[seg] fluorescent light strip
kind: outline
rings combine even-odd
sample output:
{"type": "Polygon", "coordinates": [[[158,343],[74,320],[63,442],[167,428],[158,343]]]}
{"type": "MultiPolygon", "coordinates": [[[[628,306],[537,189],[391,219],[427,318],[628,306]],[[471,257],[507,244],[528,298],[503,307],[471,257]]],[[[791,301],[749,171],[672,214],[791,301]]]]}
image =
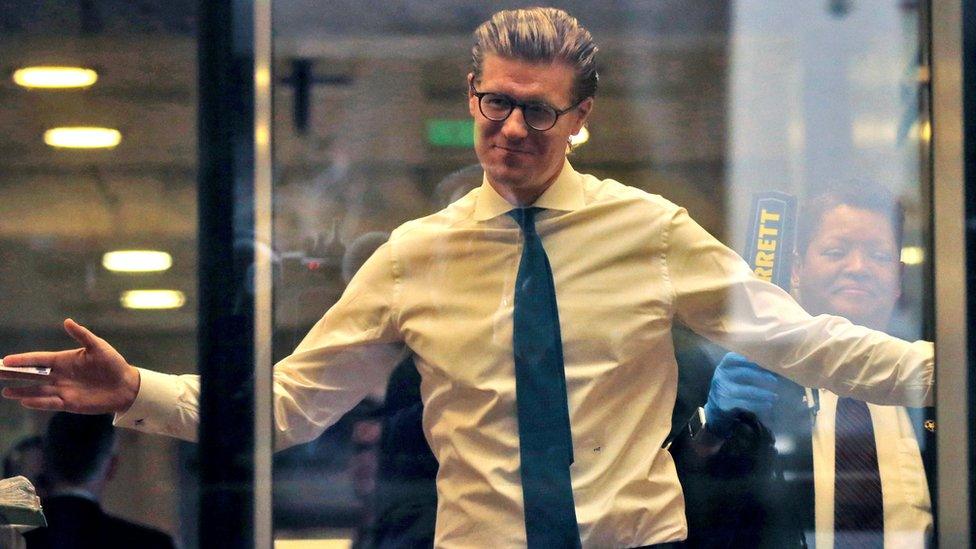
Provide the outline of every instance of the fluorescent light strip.
{"type": "Polygon", "coordinates": [[[96,127],[60,127],[47,130],[44,134],[44,142],[50,146],[60,148],[86,149],[93,148],[113,148],[121,142],[121,133],[115,129],[96,127]]]}
{"type": "Polygon", "coordinates": [[[185,296],[182,292],[174,290],[131,290],[123,292],[120,300],[121,304],[124,308],[133,309],[158,310],[165,309],[173,309],[181,307],[185,302],[185,296]]]}
{"type": "Polygon", "coordinates": [[[153,272],[164,271],[172,267],[172,258],[170,254],[162,251],[144,250],[119,250],[105,253],[102,259],[102,264],[105,269],[115,272],[153,272]]]}
{"type": "Polygon", "coordinates": [[[33,66],[16,70],[13,74],[13,79],[16,84],[26,88],[43,88],[48,89],[81,88],[93,85],[98,79],[97,73],[93,70],[80,67],[54,66],[33,66]]]}
{"type": "Polygon", "coordinates": [[[274,541],[274,549],[350,549],[353,545],[353,540],[348,538],[323,538],[321,539],[281,540],[279,539],[274,541]]]}

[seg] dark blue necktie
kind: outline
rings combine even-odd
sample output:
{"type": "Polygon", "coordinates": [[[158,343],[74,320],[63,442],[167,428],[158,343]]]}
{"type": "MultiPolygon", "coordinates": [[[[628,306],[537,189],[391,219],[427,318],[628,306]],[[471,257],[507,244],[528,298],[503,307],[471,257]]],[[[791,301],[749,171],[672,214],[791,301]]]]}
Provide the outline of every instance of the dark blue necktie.
{"type": "Polygon", "coordinates": [[[844,397],[838,399],[835,428],[835,549],[882,549],[884,542],[883,501],[875,436],[869,409],[864,402],[844,397]]]}
{"type": "Polygon", "coordinates": [[[580,548],[580,540],[571,483],[570,466],[573,462],[573,452],[559,320],[551,268],[540,238],[535,229],[535,216],[541,208],[523,208],[509,212],[523,230],[524,242],[515,288],[513,339],[522,482],[527,540],[529,549],[544,549],[580,548]]]}

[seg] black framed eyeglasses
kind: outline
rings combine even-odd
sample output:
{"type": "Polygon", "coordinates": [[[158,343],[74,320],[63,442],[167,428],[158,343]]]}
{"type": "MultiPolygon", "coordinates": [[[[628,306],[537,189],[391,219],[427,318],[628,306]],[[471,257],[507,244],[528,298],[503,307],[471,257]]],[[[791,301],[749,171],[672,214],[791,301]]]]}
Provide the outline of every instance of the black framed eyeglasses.
{"type": "Polygon", "coordinates": [[[485,118],[498,122],[505,121],[516,107],[521,109],[526,124],[531,128],[538,131],[546,131],[554,127],[560,116],[578,107],[583,100],[578,101],[567,109],[559,110],[543,102],[520,102],[509,96],[503,94],[488,92],[479,92],[471,85],[471,92],[478,100],[479,110],[485,118]]]}

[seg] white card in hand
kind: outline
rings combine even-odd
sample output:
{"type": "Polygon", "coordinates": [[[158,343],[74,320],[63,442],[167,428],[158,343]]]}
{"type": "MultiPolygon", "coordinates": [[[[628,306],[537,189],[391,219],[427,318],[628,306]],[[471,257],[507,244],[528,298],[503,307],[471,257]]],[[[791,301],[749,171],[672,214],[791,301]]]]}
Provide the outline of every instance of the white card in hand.
{"type": "Polygon", "coordinates": [[[14,367],[9,367],[4,365],[2,359],[0,359],[0,371],[5,371],[23,373],[41,375],[49,375],[51,370],[49,367],[34,366],[14,367]]]}

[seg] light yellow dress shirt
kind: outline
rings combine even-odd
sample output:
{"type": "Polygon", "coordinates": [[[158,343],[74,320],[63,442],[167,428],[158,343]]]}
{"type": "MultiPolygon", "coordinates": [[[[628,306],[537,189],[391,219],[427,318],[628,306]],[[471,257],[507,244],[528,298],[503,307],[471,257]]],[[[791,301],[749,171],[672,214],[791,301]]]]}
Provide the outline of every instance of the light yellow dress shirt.
{"type": "MultiPolygon", "coordinates": [[[[868,404],[874,431],[882,490],[882,498],[884,525],[884,545],[886,549],[921,549],[926,547],[925,539],[932,539],[933,523],[928,486],[917,438],[907,412],[903,407],[868,404]]],[[[834,541],[835,424],[838,397],[828,391],[820,391],[820,406],[813,429],[813,454],[814,464],[816,549],[833,549],[834,541]]]]}
{"type": "MultiPolygon", "coordinates": [[[[630,547],[683,539],[687,531],[682,493],[670,455],[660,447],[669,430],[678,379],[670,329],[676,317],[702,335],[806,386],[823,387],[880,403],[922,404],[932,400],[932,344],[904,342],[830,316],[811,317],[779,288],[755,278],[745,263],[670,201],[612,181],[578,173],[566,162],[559,176],[533,205],[544,208],[536,223],[553,270],[560,320],[575,459],[570,472],[583,547],[630,547]]],[[[402,225],[362,267],[339,300],[312,329],[293,354],[274,366],[276,446],[280,448],[315,438],[387,377],[407,349],[414,354],[421,377],[425,433],[439,462],[436,546],[450,548],[525,546],[512,347],[513,294],[522,246],[520,229],[506,213],[513,208],[486,183],[442,211],[402,225]]],[[[196,437],[198,378],[143,372],[139,397],[117,424],[192,440],[196,437]]]]}

